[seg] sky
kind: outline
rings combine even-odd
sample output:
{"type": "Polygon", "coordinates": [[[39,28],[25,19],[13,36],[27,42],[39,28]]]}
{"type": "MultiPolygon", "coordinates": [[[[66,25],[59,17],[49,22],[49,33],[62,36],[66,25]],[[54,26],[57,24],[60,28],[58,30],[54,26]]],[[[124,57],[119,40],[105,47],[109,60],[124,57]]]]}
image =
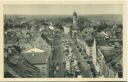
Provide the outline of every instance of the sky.
{"type": "Polygon", "coordinates": [[[114,4],[102,5],[104,4],[89,4],[91,5],[87,4],[89,5],[85,4],[87,5],[81,4],[83,5],[71,4],[72,5],[68,4],[67,5],[65,4],[60,4],[62,5],[56,4],[57,5],[53,4],[55,5],[51,4],[47,5],[46,4],[42,5],[19,5],[9,4],[11,5],[7,4],[9,5],[4,5],[4,14],[11,15],[73,15],[71,14],[75,11],[80,15],[101,14],[122,14],[122,8],[123,10],[122,5],[114,4]]]}

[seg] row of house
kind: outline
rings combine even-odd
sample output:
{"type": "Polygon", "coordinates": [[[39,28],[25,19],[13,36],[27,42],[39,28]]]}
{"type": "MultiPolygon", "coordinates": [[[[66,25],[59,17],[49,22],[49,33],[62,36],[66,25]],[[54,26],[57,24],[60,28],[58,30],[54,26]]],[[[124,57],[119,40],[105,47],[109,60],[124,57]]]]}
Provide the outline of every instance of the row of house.
{"type": "Polygon", "coordinates": [[[112,66],[107,64],[109,63],[107,63],[103,54],[100,49],[100,48],[97,47],[95,39],[94,38],[93,48],[92,46],[92,51],[93,63],[97,72],[99,73],[99,77],[113,78],[116,77],[116,73],[114,69],[112,68],[114,67],[110,67],[112,66]]]}

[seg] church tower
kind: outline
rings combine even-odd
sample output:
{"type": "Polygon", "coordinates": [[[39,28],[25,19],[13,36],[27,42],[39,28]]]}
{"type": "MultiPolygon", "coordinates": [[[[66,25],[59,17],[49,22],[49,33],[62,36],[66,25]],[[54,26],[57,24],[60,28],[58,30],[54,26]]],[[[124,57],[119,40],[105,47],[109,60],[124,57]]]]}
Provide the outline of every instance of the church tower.
{"type": "Polygon", "coordinates": [[[73,12],[73,25],[71,31],[71,35],[72,37],[76,37],[78,30],[77,19],[78,21],[77,13],[75,12],[73,12]]]}
{"type": "Polygon", "coordinates": [[[75,12],[73,12],[73,29],[77,30],[77,22],[78,18],[77,17],[77,13],[75,12]]]}

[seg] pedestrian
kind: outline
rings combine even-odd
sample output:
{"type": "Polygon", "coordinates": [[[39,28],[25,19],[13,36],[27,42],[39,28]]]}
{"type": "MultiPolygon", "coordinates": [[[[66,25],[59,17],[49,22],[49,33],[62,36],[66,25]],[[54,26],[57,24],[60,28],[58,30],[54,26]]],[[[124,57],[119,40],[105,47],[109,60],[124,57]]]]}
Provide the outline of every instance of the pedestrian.
{"type": "Polygon", "coordinates": [[[65,64],[66,70],[70,70],[70,61],[66,61],[66,66],[65,64]]]}
{"type": "Polygon", "coordinates": [[[71,77],[72,75],[70,70],[67,70],[65,73],[66,78],[67,77],[71,77]]]}
{"type": "Polygon", "coordinates": [[[56,71],[59,71],[59,63],[57,61],[56,67],[56,71]]]}
{"type": "Polygon", "coordinates": [[[56,77],[56,75],[57,71],[55,69],[54,71],[54,77],[56,77]]]}
{"type": "Polygon", "coordinates": [[[78,68],[75,72],[75,77],[78,77],[80,74],[80,70],[78,68]]]}
{"type": "Polygon", "coordinates": [[[75,76],[76,78],[79,74],[80,76],[80,71],[77,65],[75,68],[75,76]]]}

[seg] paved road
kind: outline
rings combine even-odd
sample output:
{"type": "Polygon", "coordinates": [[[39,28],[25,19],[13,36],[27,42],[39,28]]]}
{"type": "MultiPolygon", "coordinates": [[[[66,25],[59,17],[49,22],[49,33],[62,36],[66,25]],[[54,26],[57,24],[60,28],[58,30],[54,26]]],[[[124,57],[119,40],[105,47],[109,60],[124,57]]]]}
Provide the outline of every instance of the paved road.
{"type": "MultiPolygon", "coordinates": [[[[73,51],[74,54],[78,59],[80,63],[79,66],[80,72],[81,70],[81,75],[84,77],[92,77],[91,72],[89,69],[90,69],[90,67],[88,63],[86,62],[88,61],[83,58],[87,55],[83,54],[85,55],[81,55],[80,51],[79,53],[79,47],[78,49],[76,45],[73,44],[75,43],[72,39],[72,48],[74,52],[73,51]]],[[[83,43],[83,45],[84,45],[84,44],[83,43]]]]}
{"type": "MultiPolygon", "coordinates": [[[[73,55],[76,56],[80,63],[79,68],[81,72],[81,75],[84,77],[92,77],[91,72],[92,71],[89,71],[90,68],[88,63],[87,63],[85,59],[83,59],[83,57],[80,53],[78,48],[73,44],[75,43],[72,39],[68,39],[69,43],[71,43],[71,47],[73,51],[73,55]]],[[[62,38],[57,39],[59,40],[55,39],[57,40],[53,42],[55,42],[54,45],[55,43],[54,47],[55,45],[56,56],[54,53],[55,56],[53,61],[55,62],[59,62],[60,68],[58,72],[57,72],[55,77],[59,77],[57,78],[62,77],[64,77],[65,67],[64,69],[63,63],[64,59],[64,55],[63,51],[62,42],[61,43],[62,39],[62,38]]],[[[64,38],[63,37],[63,41],[67,39],[68,38],[64,38]]]]}
{"type": "Polygon", "coordinates": [[[58,57],[57,61],[58,61],[60,66],[59,70],[56,75],[56,77],[64,77],[64,73],[65,71],[63,63],[64,57],[62,46],[62,44],[59,44],[58,47],[58,51],[59,49],[58,53],[57,57],[58,57]]]}
{"type": "Polygon", "coordinates": [[[59,35],[56,39],[55,37],[55,39],[54,43],[55,41],[54,45],[55,51],[53,55],[53,58],[52,63],[59,63],[59,71],[57,71],[55,77],[59,78],[63,78],[64,76],[65,69],[63,63],[64,57],[62,44],[61,39],[62,39],[59,35]]]}

